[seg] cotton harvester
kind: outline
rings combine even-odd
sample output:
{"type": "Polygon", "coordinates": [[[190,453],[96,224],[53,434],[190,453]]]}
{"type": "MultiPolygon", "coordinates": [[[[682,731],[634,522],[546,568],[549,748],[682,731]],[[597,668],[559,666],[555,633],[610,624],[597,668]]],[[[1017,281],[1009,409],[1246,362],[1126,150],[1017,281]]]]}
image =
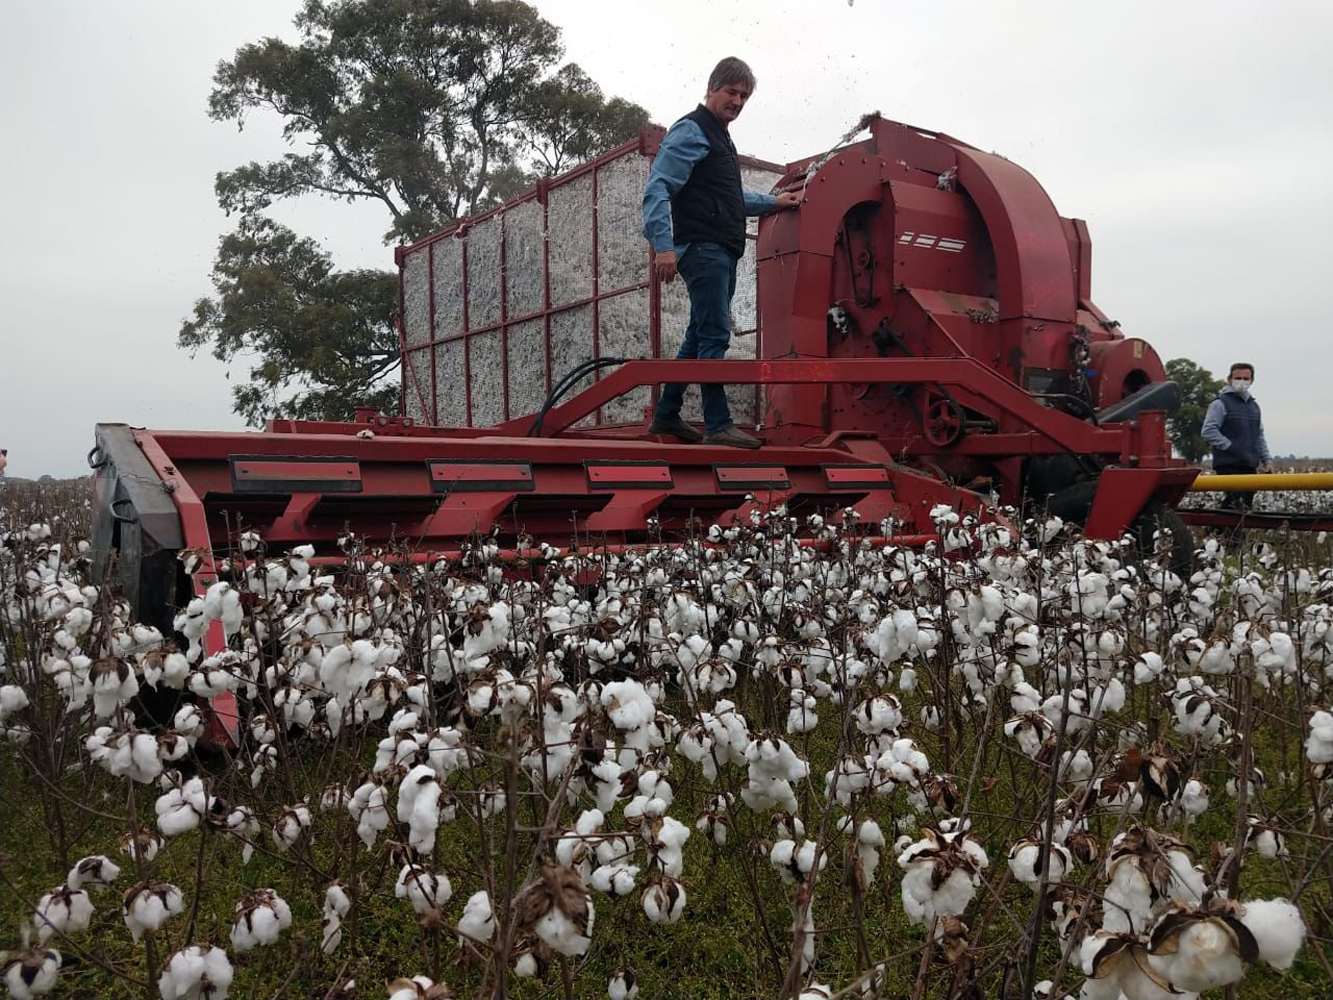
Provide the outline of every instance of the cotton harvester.
{"type": "Polygon", "coordinates": [[[848,507],[904,544],[922,544],[936,535],[929,510],[941,502],[974,512],[1039,499],[1098,538],[1181,523],[1173,507],[1199,472],[1172,457],[1164,422],[1180,395],[1151,345],[1124,333],[1091,300],[1091,242],[1084,222],[1062,217],[1038,182],[1016,164],[944,135],[874,117],[868,139],[786,167],[745,159],[746,186],[802,191],[801,208],[771,216],[754,228],[738,282],[731,357],[724,361],[673,361],[689,313],[682,283],[655,283],[638,213],[642,189],[662,131],[658,128],[498,208],[398,250],[403,382],[398,416],[362,410],[354,423],[272,420],[263,433],[178,432],[99,424],[90,462],[96,470],[96,550],[103,561],[114,548],[119,582],[143,618],[169,627],[171,611],[214,580],[213,556],[228,551],[239,525],[262,534],[271,552],[306,543],[331,562],[348,529],[372,544],[403,542],[421,559],[455,556],[472,535],[493,533],[519,557],[521,545],[632,547],[652,537],[680,537],[694,524],[725,523],[757,506],[784,503],[793,511],[848,507]],[[652,438],[644,430],[657,385],[669,381],[727,384],[733,415],[765,441],[756,453],[652,438]],[[203,568],[189,578],[177,555],[196,550],[203,568]]]}

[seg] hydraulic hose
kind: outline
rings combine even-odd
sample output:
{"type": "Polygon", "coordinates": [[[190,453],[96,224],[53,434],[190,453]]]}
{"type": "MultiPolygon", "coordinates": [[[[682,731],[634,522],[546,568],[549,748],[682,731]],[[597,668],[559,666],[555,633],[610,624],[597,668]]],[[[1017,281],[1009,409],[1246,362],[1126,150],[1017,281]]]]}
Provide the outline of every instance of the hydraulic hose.
{"type": "Polygon", "coordinates": [[[586,360],[568,372],[552,387],[526,435],[530,437],[540,436],[544,426],[544,419],[549,412],[569,390],[583,378],[605,367],[623,364],[627,359],[613,357],[586,360]]]}

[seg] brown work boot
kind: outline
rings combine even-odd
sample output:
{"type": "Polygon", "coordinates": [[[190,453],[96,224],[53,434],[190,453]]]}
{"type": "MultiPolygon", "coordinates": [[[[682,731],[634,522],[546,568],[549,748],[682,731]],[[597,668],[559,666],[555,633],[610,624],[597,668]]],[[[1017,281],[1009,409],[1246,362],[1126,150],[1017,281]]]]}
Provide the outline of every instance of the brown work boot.
{"type": "Polygon", "coordinates": [[[662,420],[654,419],[650,425],[648,432],[654,435],[666,435],[673,436],[686,443],[698,443],[703,440],[703,433],[677,416],[674,420],[662,420]]]}
{"type": "Polygon", "coordinates": [[[707,434],[704,438],[705,443],[713,445],[720,445],[748,449],[759,449],[763,444],[758,438],[743,431],[733,424],[718,431],[707,434]]]}

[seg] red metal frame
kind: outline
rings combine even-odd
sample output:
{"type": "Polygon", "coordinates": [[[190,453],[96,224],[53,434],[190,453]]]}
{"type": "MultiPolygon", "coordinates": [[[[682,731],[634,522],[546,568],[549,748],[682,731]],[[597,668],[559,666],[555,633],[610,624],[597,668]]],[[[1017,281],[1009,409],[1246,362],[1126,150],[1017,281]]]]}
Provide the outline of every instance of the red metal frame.
{"type": "MultiPolygon", "coordinates": [[[[171,484],[171,495],[181,519],[182,535],[187,549],[196,549],[201,563],[192,578],[196,596],[203,597],[218,578],[205,504],[151,431],[134,431],[134,438],[164,485],[171,484]]],[[[239,714],[235,696],[230,692],[222,692],[210,700],[212,711],[208,713],[209,736],[214,742],[234,747],[238,744],[239,714]]],[[[203,644],[205,655],[213,655],[227,649],[221,621],[214,621],[208,627],[203,644]]]]}
{"type": "MultiPolygon", "coordinates": [[[[503,414],[508,421],[524,415],[514,412],[509,397],[509,330],[518,324],[542,319],[546,352],[545,379],[547,391],[565,373],[553,371],[551,355],[551,316],[587,307],[590,315],[589,342],[593,359],[602,357],[600,321],[603,301],[648,289],[649,310],[646,348],[655,356],[661,355],[660,288],[652,278],[651,254],[645,243],[643,279],[613,288],[604,287],[601,267],[599,190],[601,168],[630,155],[653,157],[666,129],[650,125],[637,137],[557,177],[540,181],[534,189],[489,210],[459,221],[415,243],[395,248],[395,260],[401,269],[411,255],[424,252],[428,255],[430,305],[428,338],[424,343],[408,347],[403,326],[404,295],[400,281],[399,302],[400,349],[404,353],[400,405],[404,410],[409,388],[415,392],[424,420],[438,426],[440,387],[436,376],[439,345],[456,340],[464,340],[466,427],[477,426],[473,416],[473,381],[471,371],[471,345],[475,336],[498,331],[501,337],[503,414]],[[553,307],[550,288],[550,248],[548,239],[542,239],[542,307],[517,316],[509,315],[507,295],[507,253],[504,230],[509,211],[533,199],[542,206],[542,232],[547,234],[550,221],[548,198],[552,190],[589,175],[591,186],[591,294],[553,307]],[[500,226],[501,320],[473,328],[468,307],[467,242],[463,241],[462,288],[464,313],[461,330],[439,333],[435,315],[435,246],[442,240],[466,234],[469,229],[493,219],[500,226]],[[412,369],[410,353],[424,352],[431,365],[430,400],[425,399],[424,387],[412,369]]],[[[781,175],[784,166],[751,157],[742,157],[743,164],[781,175]]],[[[591,427],[607,426],[599,409],[591,415],[591,427]]]]}

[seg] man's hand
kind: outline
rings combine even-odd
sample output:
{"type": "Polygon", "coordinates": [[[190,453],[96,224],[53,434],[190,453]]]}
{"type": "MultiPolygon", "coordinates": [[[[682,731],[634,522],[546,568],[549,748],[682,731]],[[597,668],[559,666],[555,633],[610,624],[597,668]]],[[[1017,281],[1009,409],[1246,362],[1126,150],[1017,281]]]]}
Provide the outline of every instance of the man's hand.
{"type": "Polygon", "coordinates": [[[655,253],[653,267],[658,280],[669,284],[674,278],[677,272],[677,256],[673,250],[655,253]]]}
{"type": "Polygon", "coordinates": [[[778,211],[797,208],[800,204],[801,196],[798,192],[789,191],[780,193],[776,197],[778,211]]]}

